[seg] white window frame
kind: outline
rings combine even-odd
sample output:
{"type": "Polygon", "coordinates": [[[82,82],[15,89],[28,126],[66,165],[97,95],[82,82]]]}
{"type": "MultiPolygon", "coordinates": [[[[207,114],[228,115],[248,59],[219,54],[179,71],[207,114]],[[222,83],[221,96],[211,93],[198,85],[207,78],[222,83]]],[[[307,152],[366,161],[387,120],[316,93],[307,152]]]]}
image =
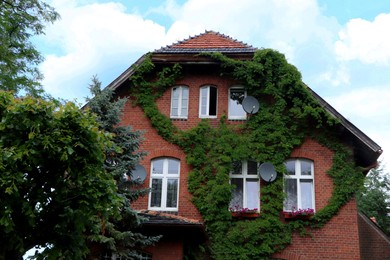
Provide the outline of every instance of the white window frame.
{"type": "Polygon", "coordinates": [[[188,117],[189,96],[189,88],[186,86],[174,86],[176,87],[172,87],[171,94],[171,104],[170,117],[172,118],[187,119],[188,117]],[[177,107],[177,115],[174,115],[173,113],[174,105],[174,91],[177,90],[179,95],[177,101],[178,102],[177,107]],[[186,91],[187,91],[187,104],[186,108],[183,104],[184,98],[183,92],[186,91]],[[184,107],[186,110],[185,115],[181,113],[184,107]]]}
{"type": "Polygon", "coordinates": [[[217,118],[218,112],[218,89],[216,86],[210,85],[205,85],[207,86],[203,86],[200,88],[199,97],[199,117],[202,118],[217,118]],[[210,115],[210,90],[211,88],[215,88],[216,92],[215,105],[216,106],[215,111],[215,115],[210,115]],[[203,104],[202,101],[203,101],[202,90],[205,90],[203,89],[207,89],[206,103],[207,104],[203,104]],[[203,105],[207,106],[206,107],[206,113],[204,114],[202,114],[202,109],[203,105]]]}
{"type": "MultiPolygon", "coordinates": [[[[244,91],[244,97],[248,96],[247,95],[247,94],[244,87],[242,86],[231,86],[233,87],[229,88],[228,95],[228,119],[233,120],[241,120],[246,119],[247,115],[247,114],[243,108],[242,108],[243,114],[239,116],[235,115],[231,115],[232,111],[232,106],[231,108],[232,102],[237,102],[230,98],[232,89],[233,90],[240,90],[244,91]]],[[[236,107],[239,105],[235,104],[236,107]]],[[[242,103],[241,106],[242,107],[242,103]]]]}
{"type": "Polygon", "coordinates": [[[180,182],[180,160],[170,157],[159,157],[155,158],[151,161],[150,180],[150,185],[151,191],[149,197],[148,209],[152,210],[167,211],[178,211],[179,202],[180,182]],[[153,179],[162,179],[161,207],[151,207],[152,193],[152,189],[153,179]],[[176,207],[166,207],[167,203],[168,181],[171,180],[177,180],[177,190],[176,207]],[[163,174],[155,174],[153,170],[153,163],[158,160],[163,160],[163,174]],[[178,172],[174,174],[168,173],[168,169],[169,161],[174,161],[178,162],[178,172]]]}
{"type": "MultiPolygon", "coordinates": [[[[230,181],[233,179],[243,179],[243,203],[242,207],[244,208],[248,208],[248,200],[247,188],[246,183],[247,183],[249,179],[256,179],[257,181],[258,190],[257,199],[257,206],[253,208],[248,209],[252,209],[257,208],[258,212],[260,212],[260,179],[258,175],[258,168],[259,164],[257,162],[257,165],[256,170],[257,174],[248,174],[248,162],[249,161],[245,160],[241,162],[242,164],[241,174],[234,174],[234,170],[229,173],[230,181]]],[[[234,208],[235,205],[231,205],[231,202],[229,207],[234,208]]],[[[232,200],[234,199],[233,197],[232,200]]]]}
{"type": "MultiPolygon", "coordinates": [[[[284,179],[292,179],[296,180],[297,190],[297,207],[295,210],[304,209],[308,209],[306,208],[302,208],[302,195],[301,186],[300,184],[302,180],[310,180],[312,181],[311,192],[311,197],[312,205],[311,209],[315,210],[315,194],[314,163],[313,161],[309,159],[299,158],[295,158],[291,159],[288,159],[285,163],[292,161],[296,162],[295,163],[295,175],[289,175],[288,173],[284,175],[284,179]],[[301,164],[303,161],[311,164],[311,175],[302,175],[301,164]]],[[[287,212],[290,212],[294,210],[290,209],[286,208],[286,199],[283,205],[283,210],[287,212]]],[[[284,185],[285,187],[286,183],[284,180],[284,185]]]]}

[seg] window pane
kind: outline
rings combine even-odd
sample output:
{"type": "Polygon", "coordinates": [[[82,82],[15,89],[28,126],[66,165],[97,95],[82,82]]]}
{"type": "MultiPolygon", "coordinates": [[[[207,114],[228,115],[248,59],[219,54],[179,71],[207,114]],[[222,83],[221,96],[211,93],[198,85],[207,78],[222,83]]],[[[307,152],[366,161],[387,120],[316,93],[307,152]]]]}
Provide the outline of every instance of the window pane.
{"type": "Polygon", "coordinates": [[[292,161],[288,161],[285,163],[287,172],[290,175],[295,175],[295,160],[290,160],[292,161]]]}
{"type": "Polygon", "coordinates": [[[235,178],[231,179],[231,184],[234,185],[235,185],[235,187],[233,191],[233,197],[230,203],[230,207],[232,208],[236,208],[240,209],[243,208],[243,179],[239,178],[235,178]]]}
{"type": "Polygon", "coordinates": [[[285,194],[286,192],[287,196],[284,202],[284,209],[287,210],[296,210],[297,208],[297,183],[296,179],[285,179],[284,182],[285,186],[284,184],[285,194]]]}
{"type": "Polygon", "coordinates": [[[178,180],[176,179],[168,179],[167,188],[167,207],[177,207],[177,194],[178,180]]]}
{"type": "Polygon", "coordinates": [[[259,187],[258,180],[256,179],[248,179],[246,183],[247,203],[246,207],[250,209],[258,208],[259,194],[259,187]]]}
{"type": "Polygon", "coordinates": [[[172,93],[173,97],[176,99],[178,99],[179,95],[180,88],[176,87],[174,87],[172,93]]]}
{"type": "Polygon", "coordinates": [[[161,207],[161,203],[162,185],[162,179],[152,179],[152,184],[151,201],[151,207],[161,207]]]}
{"type": "Polygon", "coordinates": [[[185,99],[184,97],[182,100],[181,112],[181,116],[187,116],[188,114],[188,98],[185,99]]]}
{"type": "Polygon", "coordinates": [[[182,87],[182,97],[183,99],[187,99],[188,101],[189,93],[188,87],[182,87]]]}
{"type": "Polygon", "coordinates": [[[214,116],[216,115],[217,107],[217,88],[213,87],[210,87],[210,91],[209,110],[209,114],[210,116],[214,116]]]}
{"type": "Polygon", "coordinates": [[[173,107],[172,108],[171,115],[174,116],[178,116],[178,109],[173,107]]]}
{"type": "Polygon", "coordinates": [[[247,172],[248,175],[257,175],[258,173],[258,167],[257,169],[258,165],[257,162],[253,161],[248,161],[247,164],[248,164],[247,167],[248,167],[247,172]]]}
{"type": "Polygon", "coordinates": [[[301,175],[312,175],[311,170],[312,163],[309,161],[304,160],[300,161],[301,163],[301,175]]]}
{"type": "Polygon", "coordinates": [[[172,90],[172,94],[171,111],[171,116],[178,116],[178,106],[179,100],[178,102],[179,94],[179,88],[173,88],[172,90]]]}
{"type": "Polygon", "coordinates": [[[164,159],[156,159],[154,160],[153,161],[152,170],[152,174],[163,174],[163,165],[164,159]]]}
{"type": "Polygon", "coordinates": [[[232,163],[232,174],[242,174],[242,162],[240,161],[236,161],[232,163]]]}
{"type": "Polygon", "coordinates": [[[245,91],[242,89],[230,89],[229,109],[229,116],[234,117],[242,117],[246,116],[246,112],[244,110],[242,106],[242,100],[244,99],[245,95],[245,91]]]}
{"type": "Polygon", "coordinates": [[[301,197],[301,207],[302,209],[313,208],[312,194],[313,188],[313,181],[311,180],[302,180],[300,181],[301,197]]]}
{"type": "Polygon", "coordinates": [[[178,99],[173,99],[172,102],[172,108],[178,108],[178,102],[179,104],[178,99]]]}
{"type": "Polygon", "coordinates": [[[178,160],[168,159],[168,174],[179,174],[179,162],[178,160]]]}
{"type": "Polygon", "coordinates": [[[208,92],[208,88],[202,88],[201,91],[201,100],[200,98],[201,106],[201,115],[207,115],[207,108],[208,92]]]}

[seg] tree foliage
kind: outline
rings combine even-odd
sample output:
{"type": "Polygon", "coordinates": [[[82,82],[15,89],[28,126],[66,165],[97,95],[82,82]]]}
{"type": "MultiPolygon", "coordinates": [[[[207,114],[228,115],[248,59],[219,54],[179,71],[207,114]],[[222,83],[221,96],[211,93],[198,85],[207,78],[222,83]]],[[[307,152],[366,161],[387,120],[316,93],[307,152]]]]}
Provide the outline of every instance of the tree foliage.
{"type": "Polygon", "coordinates": [[[44,34],[45,23],[53,22],[59,18],[59,14],[51,7],[42,1],[38,0],[0,0],[0,89],[9,91],[13,91],[16,95],[21,91],[35,96],[43,94],[43,90],[39,82],[43,78],[37,67],[37,66],[43,59],[41,55],[30,41],[33,36],[44,34]]]}
{"type": "Polygon", "coordinates": [[[363,213],[369,217],[375,217],[377,223],[382,229],[386,234],[390,236],[390,179],[388,175],[384,173],[384,169],[380,167],[381,168],[374,169],[370,171],[365,180],[364,188],[358,197],[358,207],[363,213]]]}
{"type": "Polygon", "coordinates": [[[105,147],[111,147],[110,135],[100,131],[94,117],[82,111],[71,103],[59,106],[55,102],[28,97],[16,100],[10,92],[0,92],[0,235],[0,259],[17,259],[33,246],[40,246],[46,248],[38,257],[50,256],[50,259],[80,259],[89,251],[85,237],[86,233],[90,239],[96,239],[101,236],[103,224],[122,206],[122,198],[116,193],[116,185],[112,176],[103,169],[105,147]]]}
{"type": "Polygon", "coordinates": [[[145,246],[150,245],[157,241],[159,237],[149,237],[135,231],[145,219],[139,216],[137,212],[131,208],[131,203],[147,193],[148,189],[138,188],[143,183],[136,179],[132,178],[132,172],[144,154],[139,150],[141,139],[141,133],[137,131],[133,131],[130,126],[119,125],[125,104],[128,99],[125,98],[114,100],[114,92],[108,88],[101,90],[101,84],[95,76],[90,86],[90,90],[94,97],[88,100],[88,108],[96,115],[96,119],[100,126],[101,130],[112,134],[114,146],[106,148],[105,152],[106,158],[104,166],[107,173],[113,176],[118,186],[118,194],[124,198],[124,204],[120,211],[121,217],[121,221],[116,221],[112,220],[106,224],[107,228],[105,235],[106,239],[100,241],[101,248],[135,259],[138,257],[137,250],[145,246]]]}

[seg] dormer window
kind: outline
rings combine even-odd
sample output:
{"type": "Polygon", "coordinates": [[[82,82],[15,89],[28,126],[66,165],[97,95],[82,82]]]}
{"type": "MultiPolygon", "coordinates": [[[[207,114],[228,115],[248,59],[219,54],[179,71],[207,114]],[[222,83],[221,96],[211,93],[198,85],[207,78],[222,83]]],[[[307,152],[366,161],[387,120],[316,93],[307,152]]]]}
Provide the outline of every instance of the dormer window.
{"type": "Polygon", "coordinates": [[[171,99],[171,108],[170,117],[173,118],[180,118],[187,119],[188,115],[188,107],[189,91],[188,87],[184,86],[177,86],[172,88],[171,99]]]}
{"type": "Polygon", "coordinates": [[[232,120],[241,120],[246,119],[246,113],[243,108],[242,103],[242,102],[246,95],[246,93],[243,87],[239,86],[234,86],[236,87],[231,87],[229,90],[229,103],[228,118],[232,120]]]}
{"type": "Polygon", "coordinates": [[[215,118],[217,115],[217,88],[214,86],[205,86],[200,88],[199,110],[199,116],[202,118],[215,118]]]}

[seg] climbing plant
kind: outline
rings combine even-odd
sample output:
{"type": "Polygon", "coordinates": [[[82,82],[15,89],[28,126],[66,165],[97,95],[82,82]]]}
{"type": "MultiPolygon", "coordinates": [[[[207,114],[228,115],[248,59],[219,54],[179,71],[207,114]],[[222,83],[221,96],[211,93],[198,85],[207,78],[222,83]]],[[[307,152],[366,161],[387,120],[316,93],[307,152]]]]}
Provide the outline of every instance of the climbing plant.
{"type": "Polygon", "coordinates": [[[194,128],[183,131],[174,126],[169,118],[159,111],[155,101],[180,77],[182,68],[179,64],[158,68],[153,63],[149,54],[138,67],[134,68],[135,72],[130,78],[132,85],[131,91],[135,104],[141,106],[153,126],[164,139],[181,147],[186,154],[187,163],[194,169],[189,173],[188,186],[193,196],[193,202],[203,217],[210,242],[209,246],[210,254],[216,259],[254,259],[270,257],[274,253],[280,251],[291,242],[292,232],[297,231],[305,233],[307,227],[321,227],[336,214],[342,205],[349,201],[363,181],[364,176],[355,165],[350,150],[341,144],[336,129],[339,122],[325,111],[313,97],[301,79],[301,75],[295,67],[287,62],[284,56],[278,52],[270,49],[264,49],[256,51],[251,60],[236,60],[219,53],[206,53],[200,54],[220,62],[220,73],[232,77],[239,83],[245,86],[248,94],[257,98],[262,104],[257,114],[251,116],[243,125],[232,125],[228,123],[225,115],[221,118],[218,126],[212,126],[206,118],[194,128]],[[234,161],[250,159],[259,162],[272,162],[281,177],[285,172],[284,161],[289,157],[293,149],[303,143],[306,137],[313,138],[334,152],[333,165],[328,173],[334,183],[334,190],[328,205],[319,211],[308,221],[297,220],[286,223],[280,219],[284,199],[283,186],[283,178],[279,177],[273,182],[263,186],[261,190],[261,214],[256,220],[234,220],[228,210],[232,194],[232,187],[229,183],[229,175],[234,161]]]}

